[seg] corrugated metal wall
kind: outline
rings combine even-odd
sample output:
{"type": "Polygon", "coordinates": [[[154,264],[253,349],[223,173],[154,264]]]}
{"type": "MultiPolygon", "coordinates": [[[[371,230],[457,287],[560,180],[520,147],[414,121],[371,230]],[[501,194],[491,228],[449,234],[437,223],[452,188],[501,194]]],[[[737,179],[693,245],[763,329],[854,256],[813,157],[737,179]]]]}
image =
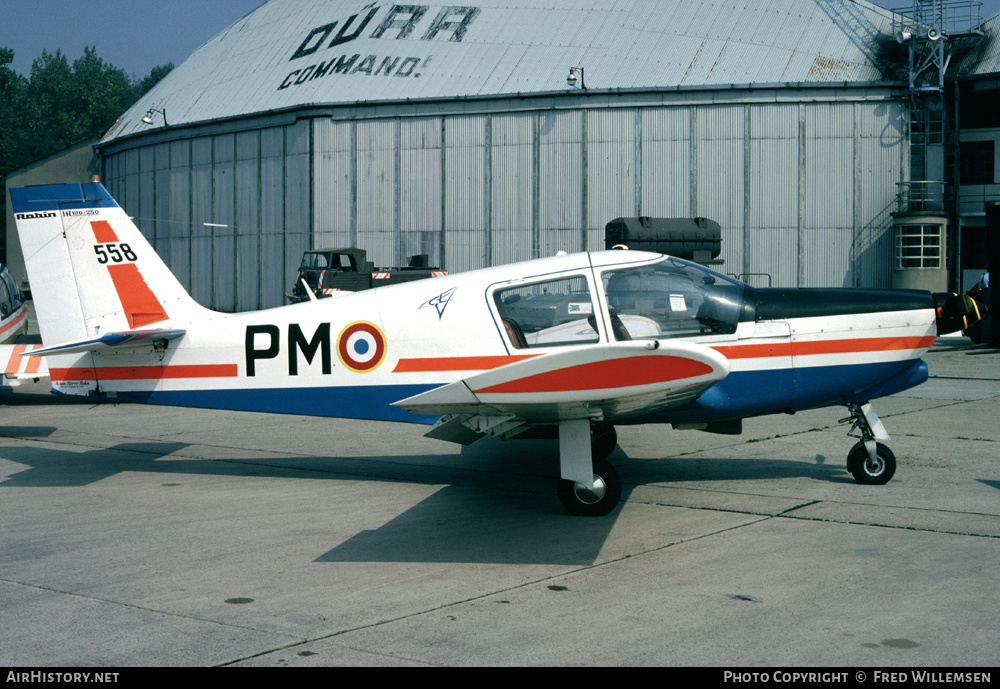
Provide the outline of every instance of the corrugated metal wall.
{"type": "Polygon", "coordinates": [[[766,103],[545,111],[428,117],[401,117],[369,122],[340,122],[326,118],[315,122],[314,181],[317,196],[342,199],[340,211],[316,207],[316,244],[343,243],[354,237],[381,264],[394,263],[421,251],[453,272],[587,248],[603,248],[604,224],[618,216],[709,217],[722,224],[724,271],[745,276],[753,284],[783,286],[889,286],[889,234],[896,183],[904,179],[905,104],[895,101],[766,103]],[[354,126],[378,135],[348,135],[354,126]],[[334,216],[349,225],[338,228],[329,222],[334,216]],[[363,218],[350,222],[354,204],[363,218]]]}
{"type": "MultiPolygon", "coordinates": [[[[190,138],[128,150],[104,157],[104,183],[197,301],[209,307],[226,311],[265,308],[284,304],[284,291],[290,288],[303,251],[311,247],[313,226],[310,122],[304,119],[294,125],[190,138]]],[[[329,193],[317,204],[316,213],[330,206],[329,193]]]]}
{"type": "Polygon", "coordinates": [[[616,216],[709,217],[723,225],[723,270],[764,286],[889,286],[891,270],[891,210],[898,182],[905,180],[906,102],[863,98],[779,102],[702,103],[658,106],[568,108],[422,116],[398,115],[388,106],[385,117],[338,119],[325,117],[250,131],[216,134],[125,150],[105,156],[104,181],[199,302],[224,311],[278,306],[291,285],[303,249],[355,245],[366,249],[377,265],[398,265],[412,254],[427,253],[432,263],[456,272],[570,251],[603,248],[604,225],[616,216]]]}

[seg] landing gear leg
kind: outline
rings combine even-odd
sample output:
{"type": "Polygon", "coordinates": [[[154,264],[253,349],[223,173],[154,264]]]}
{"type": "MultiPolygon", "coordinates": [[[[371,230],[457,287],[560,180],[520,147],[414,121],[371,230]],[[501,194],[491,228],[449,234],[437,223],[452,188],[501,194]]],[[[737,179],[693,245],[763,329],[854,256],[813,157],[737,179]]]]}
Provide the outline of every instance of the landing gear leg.
{"type": "Polygon", "coordinates": [[[847,459],[847,467],[859,484],[872,485],[881,485],[886,483],[893,477],[896,467],[896,459],[891,450],[880,441],[889,441],[889,436],[869,402],[847,404],[851,417],[843,419],[841,423],[854,422],[847,435],[861,439],[851,450],[847,459]]]}
{"type": "Polygon", "coordinates": [[[603,516],[616,507],[621,495],[621,482],[617,472],[611,464],[596,454],[596,443],[591,444],[591,422],[587,419],[579,419],[559,422],[560,468],[560,480],[558,486],[558,496],[565,509],[572,514],[582,516],[603,516]]]}
{"type": "Polygon", "coordinates": [[[594,460],[601,460],[605,459],[612,454],[617,446],[617,432],[613,425],[605,423],[593,425],[591,433],[592,453],[594,460]]]}

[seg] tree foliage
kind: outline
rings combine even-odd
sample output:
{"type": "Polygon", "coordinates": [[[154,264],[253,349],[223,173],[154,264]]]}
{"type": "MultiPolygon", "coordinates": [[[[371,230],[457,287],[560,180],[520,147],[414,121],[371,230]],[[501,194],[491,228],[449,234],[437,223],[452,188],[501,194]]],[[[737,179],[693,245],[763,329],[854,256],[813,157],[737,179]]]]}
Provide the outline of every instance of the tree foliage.
{"type": "MultiPolygon", "coordinates": [[[[144,79],[132,80],[122,69],[107,63],[97,55],[94,47],[86,48],[83,55],[71,64],[58,49],[54,54],[44,51],[33,63],[27,78],[9,68],[15,54],[13,50],[0,46],[0,196],[0,233],[4,230],[6,211],[5,176],[10,172],[74,144],[107,131],[124,112],[174,67],[170,64],[155,67],[144,79]]],[[[4,241],[0,246],[0,252],[5,251],[4,241]]]]}

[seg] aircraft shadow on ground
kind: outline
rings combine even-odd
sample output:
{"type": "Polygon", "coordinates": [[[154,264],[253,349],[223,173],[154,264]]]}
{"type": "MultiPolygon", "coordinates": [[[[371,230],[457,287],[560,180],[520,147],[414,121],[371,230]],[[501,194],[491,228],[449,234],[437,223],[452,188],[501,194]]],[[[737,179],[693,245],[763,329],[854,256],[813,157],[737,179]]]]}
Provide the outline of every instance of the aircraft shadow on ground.
{"type": "MultiPolygon", "coordinates": [[[[475,451],[464,451],[462,456],[340,457],[293,456],[238,459],[185,458],[174,454],[192,446],[183,442],[128,442],[81,453],[28,446],[3,448],[0,457],[29,467],[0,481],[0,489],[18,487],[78,487],[92,484],[124,471],[172,475],[203,475],[309,479],[357,477],[369,481],[410,482],[445,486],[376,529],[362,531],[315,558],[314,562],[442,562],[525,564],[588,565],[595,563],[619,515],[621,506],[604,518],[571,517],[562,510],[555,495],[557,458],[546,454],[546,444],[522,453],[512,452],[501,455],[487,443],[480,458],[475,451]]],[[[619,448],[611,457],[625,480],[622,500],[627,503],[633,486],[651,483],[675,484],[679,482],[804,477],[836,482],[852,480],[840,464],[762,459],[716,459],[696,458],[631,459],[619,448]]],[[[7,428],[3,432],[7,437],[43,437],[52,432],[46,427],[7,428]]]]}
{"type": "Polygon", "coordinates": [[[855,483],[854,479],[848,471],[845,460],[832,461],[827,457],[818,454],[812,461],[789,459],[745,458],[669,457],[650,459],[626,458],[619,451],[609,459],[618,467],[624,481],[639,484],[661,483],[680,484],[688,482],[706,482],[795,478],[807,478],[835,483],[855,483]]]}

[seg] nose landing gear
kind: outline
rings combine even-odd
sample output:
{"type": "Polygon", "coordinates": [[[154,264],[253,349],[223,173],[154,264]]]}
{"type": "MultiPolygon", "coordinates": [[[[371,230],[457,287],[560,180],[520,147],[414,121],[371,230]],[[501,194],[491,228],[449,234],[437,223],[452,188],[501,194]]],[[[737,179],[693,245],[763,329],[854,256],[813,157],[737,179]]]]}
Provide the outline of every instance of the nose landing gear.
{"type": "Polygon", "coordinates": [[[889,437],[883,425],[869,403],[852,403],[847,406],[852,416],[841,420],[841,423],[854,422],[848,435],[860,439],[849,452],[847,460],[847,467],[859,484],[868,485],[883,485],[891,479],[896,469],[896,459],[891,450],[880,441],[888,441],[889,437]]]}

